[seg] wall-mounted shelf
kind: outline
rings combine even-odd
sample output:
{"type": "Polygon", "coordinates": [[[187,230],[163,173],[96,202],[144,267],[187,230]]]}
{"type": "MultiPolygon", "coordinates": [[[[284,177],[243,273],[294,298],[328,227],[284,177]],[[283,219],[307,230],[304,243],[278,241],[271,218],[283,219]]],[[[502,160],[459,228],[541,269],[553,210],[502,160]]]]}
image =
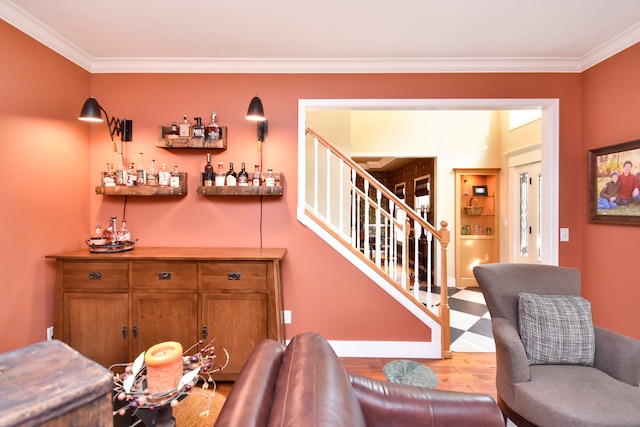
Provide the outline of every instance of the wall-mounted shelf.
{"type": "Polygon", "coordinates": [[[210,149],[227,150],[227,126],[220,126],[220,138],[217,140],[192,138],[175,136],[176,135],[169,135],[162,138],[156,143],[156,147],[168,149],[210,149]]]}
{"type": "Polygon", "coordinates": [[[282,184],[283,180],[283,175],[280,173],[273,173],[275,180],[275,187],[268,187],[263,185],[259,186],[213,186],[209,187],[203,186],[198,186],[196,189],[196,194],[207,196],[262,196],[283,196],[283,190],[282,184]]]}
{"type": "Polygon", "coordinates": [[[97,186],[95,187],[96,194],[108,196],[170,196],[181,197],[187,195],[187,173],[183,172],[179,172],[181,187],[149,186],[97,186]]]}

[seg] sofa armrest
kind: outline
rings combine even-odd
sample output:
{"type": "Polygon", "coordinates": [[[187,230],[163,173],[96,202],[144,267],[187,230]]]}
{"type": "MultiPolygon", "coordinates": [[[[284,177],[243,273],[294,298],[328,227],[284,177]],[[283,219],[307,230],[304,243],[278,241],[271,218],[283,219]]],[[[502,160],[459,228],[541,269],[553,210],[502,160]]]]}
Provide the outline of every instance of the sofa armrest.
{"type": "Polygon", "coordinates": [[[276,380],[285,350],[284,345],[274,340],[262,340],[254,349],[245,363],[223,406],[216,422],[216,427],[228,427],[237,426],[247,427],[266,426],[270,414],[276,380]]]}
{"type": "Polygon", "coordinates": [[[502,318],[492,318],[492,327],[494,338],[496,345],[496,356],[497,366],[496,377],[498,392],[501,396],[504,392],[504,387],[511,387],[514,383],[530,381],[531,377],[527,356],[517,329],[506,319],[502,318]]]}
{"type": "Polygon", "coordinates": [[[598,369],[623,382],[636,387],[640,386],[640,341],[613,331],[608,330],[594,325],[595,339],[595,359],[594,366],[598,369]]]}
{"type": "Polygon", "coordinates": [[[448,426],[463,427],[467,426],[504,427],[504,420],[501,412],[495,401],[487,395],[448,391],[431,389],[381,381],[355,374],[349,374],[351,383],[362,408],[368,427],[415,426],[437,426],[444,427],[448,426]]]}

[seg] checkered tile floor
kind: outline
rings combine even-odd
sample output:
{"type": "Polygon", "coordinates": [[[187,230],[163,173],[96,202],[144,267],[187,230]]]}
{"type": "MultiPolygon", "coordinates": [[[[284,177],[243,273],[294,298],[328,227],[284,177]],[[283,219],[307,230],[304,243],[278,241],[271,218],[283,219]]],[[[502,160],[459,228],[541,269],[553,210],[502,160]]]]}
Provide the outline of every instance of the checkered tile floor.
{"type": "MultiPolygon", "coordinates": [[[[476,286],[467,288],[448,288],[450,312],[450,323],[451,351],[456,352],[495,352],[495,345],[492,333],[490,316],[481,291],[476,286]]],[[[432,305],[438,305],[440,301],[440,288],[434,287],[432,291],[432,305]]],[[[421,300],[426,303],[426,288],[421,287],[421,300]]]]}

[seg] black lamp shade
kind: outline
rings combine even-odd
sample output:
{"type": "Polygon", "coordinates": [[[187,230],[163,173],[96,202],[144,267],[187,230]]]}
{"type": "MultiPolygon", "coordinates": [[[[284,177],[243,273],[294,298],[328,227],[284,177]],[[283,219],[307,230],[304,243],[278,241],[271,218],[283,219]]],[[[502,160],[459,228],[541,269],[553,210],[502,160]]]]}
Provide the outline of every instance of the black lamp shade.
{"type": "Polygon", "coordinates": [[[101,108],[98,102],[94,97],[89,97],[85,102],[82,108],[79,118],[81,120],[95,122],[103,122],[101,108]]]}
{"type": "Polygon", "coordinates": [[[246,117],[246,119],[256,121],[264,121],[265,119],[264,111],[262,103],[259,97],[256,96],[252,98],[250,103],[246,117]]]}

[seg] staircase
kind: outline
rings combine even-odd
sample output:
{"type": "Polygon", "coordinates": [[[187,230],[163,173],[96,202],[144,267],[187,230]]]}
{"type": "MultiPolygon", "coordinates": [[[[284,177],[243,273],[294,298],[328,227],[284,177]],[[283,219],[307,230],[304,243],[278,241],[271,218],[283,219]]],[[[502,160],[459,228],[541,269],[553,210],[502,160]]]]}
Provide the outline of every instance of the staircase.
{"type": "Polygon", "coordinates": [[[307,126],[305,148],[299,148],[299,172],[298,219],[334,248],[422,322],[431,329],[433,342],[439,344],[439,357],[450,358],[449,308],[447,290],[447,247],[450,240],[450,234],[446,222],[442,221],[438,230],[330,142],[307,126]],[[433,304],[432,286],[440,285],[440,304],[433,304]],[[436,253],[431,253],[434,246],[436,253]]]}

